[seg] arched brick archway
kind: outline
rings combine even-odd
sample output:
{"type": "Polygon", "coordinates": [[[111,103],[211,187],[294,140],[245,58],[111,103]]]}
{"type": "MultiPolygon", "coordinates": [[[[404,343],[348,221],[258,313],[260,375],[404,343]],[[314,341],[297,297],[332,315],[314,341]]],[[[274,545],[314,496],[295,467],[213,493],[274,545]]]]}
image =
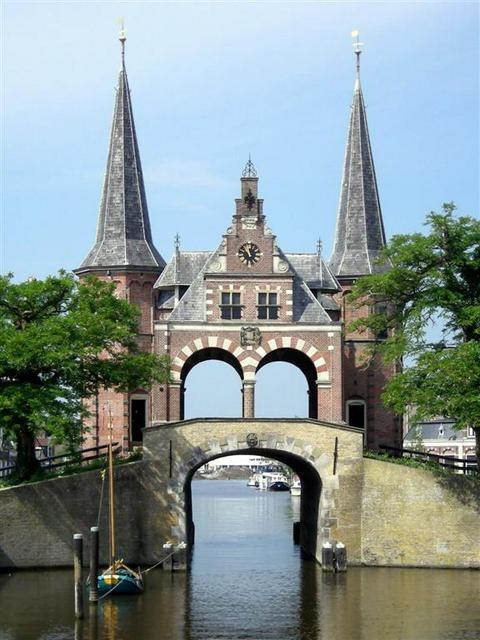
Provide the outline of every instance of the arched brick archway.
{"type": "Polygon", "coordinates": [[[241,346],[234,340],[220,336],[211,335],[200,337],[190,341],[179,349],[173,359],[171,370],[173,383],[170,387],[169,393],[170,419],[184,419],[184,383],[189,371],[198,363],[210,359],[223,360],[233,366],[242,379],[242,417],[251,418],[255,416],[255,388],[256,372],[271,361],[284,361],[298,367],[304,374],[307,380],[309,397],[308,410],[308,417],[315,418],[333,419],[341,415],[341,401],[337,402],[340,408],[335,411],[331,375],[331,353],[327,349],[323,352],[303,338],[284,336],[267,340],[259,346],[241,346]]]}
{"type": "Polygon", "coordinates": [[[175,380],[180,380],[180,375],[186,361],[196,352],[207,349],[220,349],[233,355],[238,361],[243,371],[243,378],[252,379],[261,361],[271,352],[285,350],[300,352],[311,361],[317,373],[317,379],[329,381],[329,369],[326,354],[322,354],[319,350],[306,340],[294,337],[286,337],[270,339],[264,344],[256,348],[248,347],[244,348],[232,340],[216,336],[209,336],[195,339],[184,345],[172,360],[172,375],[175,380]]]}
{"type": "Polygon", "coordinates": [[[256,373],[269,364],[273,362],[281,362],[288,363],[296,367],[302,372],[305,377],[308,388],[308,413],[306,417],[317,419],[318,415],[317,388],[317,369],[312,359],[307,356],[305,352],[287,347],[280,347],[269,352],[261,359],[256,368],[256,373]]]}
{"type": "MultiPolygon", "coordinates": [[[[214,346],[210,346],[192,351],[191,355],[185,360],[180,373],[180,420],[185,419],[185,396],[186,388],[185,384],[188,376],[192,369],[197,365],[205,361],[214,360],[224,362],[232,367],[237,373],[243,382],[243,370],[239,361],[232,352],[225,349],[214,346]]],[[[214,397],[214,391],[212,388],[212,397],[214,397]]]]}
{"type": "MultiPolygon", "coordinates": [[[[232,365],[243,379],[243,369],[240,363],[239,357],[244,351],[241,347],[234,343],[232,340],[215,336],[210,336],[206,337],[201,337],[191,341],[182,347],[182,348],[175,356],[172,361],[171,373],[174,380],[178,381],[187,376],[183,373],[185,365],[189,359],[193,357],[192,361],[196,364],[202,360],[195,361],[195,358],[199,358],[198,352],[210,353],[215,355],[208,357],[204,357],[203,360],[212,359],[220,359],[233,364],[232,365]],[[222,356],[217,358],[216,354],[222,356]]],[[[192,365],[189,370],[195,365],[192,365]]]]}
{"type": "Polygon", "coordinates": [[[329,380],[329,368],[327,360],[328,356],[304,339],[293,337],[281,337],[268,340],[266,344],[256,349],[255,353],[259,356],[259,364],[268,356],[274,352],[278,353],[280,357],[271,356],[275,359],[281,360],[281,354],[284,354],[291,358],[295,358],[295,353],[298,352],[297,361],[302,360],[300,354],[303,354],[304,361],[309,360],[312,364],[316,372],[316,379],[327,381],[329,380]]]}

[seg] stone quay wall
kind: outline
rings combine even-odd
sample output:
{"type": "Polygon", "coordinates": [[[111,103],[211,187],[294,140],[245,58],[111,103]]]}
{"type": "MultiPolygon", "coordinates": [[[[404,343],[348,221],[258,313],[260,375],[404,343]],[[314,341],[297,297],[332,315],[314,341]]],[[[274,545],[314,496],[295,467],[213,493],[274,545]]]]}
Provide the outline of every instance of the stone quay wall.
{"type": "Polygon", "coordinates": [[[380,565],[425,567],[480,568],[480,482],[460,475],[435,474],[429,471],[371,459],[364,459],[362,502],[362,563],[368,565],[380,565]]]}

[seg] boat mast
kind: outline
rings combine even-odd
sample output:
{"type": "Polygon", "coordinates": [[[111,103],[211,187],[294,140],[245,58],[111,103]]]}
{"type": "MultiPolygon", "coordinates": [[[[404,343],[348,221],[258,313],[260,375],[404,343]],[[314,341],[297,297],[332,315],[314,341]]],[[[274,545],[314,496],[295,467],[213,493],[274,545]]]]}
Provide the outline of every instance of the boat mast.
{"type": "Polygon", "coordinates": [[[111,566],[113,567],[115,562],[115,528],[114,505],[113,469],[113,434],[112,417],[111,404],[108,405],[109,419],[109,438],[108,449],[109,471],[109,533],[111,566]]]}

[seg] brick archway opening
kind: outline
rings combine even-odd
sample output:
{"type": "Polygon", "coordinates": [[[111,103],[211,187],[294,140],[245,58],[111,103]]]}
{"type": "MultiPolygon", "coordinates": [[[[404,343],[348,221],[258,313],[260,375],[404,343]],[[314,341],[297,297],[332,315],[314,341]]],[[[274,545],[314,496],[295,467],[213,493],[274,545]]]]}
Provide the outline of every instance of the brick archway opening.
{"type": "Polygon", "coordinates": [[[322,483],[319,473],[309,461],[299,455],[286,451],[258,447],[241,449],[209,457],[192,468],[187,475],[184,484],[186,531],[188,546],[192,548],[195,538],[194,511],[192,497],[191,482],[197,470],[206,463],[219,458],[242,454],[255,455],[275,460],[290,467],[300,478],[302,488],[300,509],[299,542],[304,558],[317,558],[318,521],[322,483]]]}
{"type": "Polygon", "coordinates": [[[305,376],[308,388],[308,413],[307,418],[318,419],[317,385],[317,371],[314,363],[304,352],[291,348],[278,348],[266,354],[259,363],[257,367],[257,372],[272,362],[279,362],[288,363],[298,368],[305,376]]]}
{"type": "MultiPolygon", "coordinates": [[[[185,393],[186,389],[185,382],[192,369],[197,365],[203,362],[213,360],[224,362],[232,367],[238,374],[242,382],[244,376],[242,368],[237,358],[230,352],[224,349],[216,347],[206,347],[191,354],[185,362],[182,368],[180,376],[181,383],[180,394],[180,419],[185,420],[185,393]]],[[[215,390],[211,389],[212,397],[215,395],[215,390]]]]}

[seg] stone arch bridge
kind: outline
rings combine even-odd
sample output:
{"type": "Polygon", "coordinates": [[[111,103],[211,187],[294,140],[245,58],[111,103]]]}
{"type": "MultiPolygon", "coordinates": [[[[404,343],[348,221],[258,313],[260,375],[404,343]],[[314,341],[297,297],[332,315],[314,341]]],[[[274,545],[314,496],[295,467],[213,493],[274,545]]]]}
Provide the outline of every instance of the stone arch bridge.
{"type": "Polygon", "coordinates": [[[300,544],[305,554],[318,558],[323,541],[340,540],[348,546],[352,559],[358,554],[361,523],[360,494],[363,454],[363,432],[354,428],[306,419],[210,419],[206,418],[153,426],[144,432],[144,460],[154,465],[160,478],[164,478],[168,515],[169,539],[185,540],[192,545],[194,538],[191,492],[191,481],[196,471],[204,464],[218,457],[246,453],[272,458],[289,466],[298,474],[302,483],[302,492],[300,514],[300,544]],[[338,454],[334,463],[335,450],[338,454]]]}
{"type": "MultiPolygon", "coordinates": [[[[291,466],[302,480],[300,543],[306,555],[320,560],[321,543],[340,541],[346,544],[349,564],[480,568],[480,486],[473,478],[441,474],[363,457],[363,432],[344,425],[308,419],[211,419],[207,418],[155,425],[144,431],[144,460],[116,467],[117,546],[126,562],[151,565],[163,557],[165,541],[193,543],[195,511],[191,496],[191,481],[199,466],[218,457],[246,452],[267,456],[291,466]],[[334,466],[335,449],[339,456],[334,466]]],[[[82,531],[88,546],[89,528],[97,522],[102,482],[98,470],[0,490],[0,520],[8,525],[0,527],[0,571],[19,567],[72,566],[72,533],[82,531]]],[[[101,516],[101,561],[108,563],[106,507],[101,516]]]]}

